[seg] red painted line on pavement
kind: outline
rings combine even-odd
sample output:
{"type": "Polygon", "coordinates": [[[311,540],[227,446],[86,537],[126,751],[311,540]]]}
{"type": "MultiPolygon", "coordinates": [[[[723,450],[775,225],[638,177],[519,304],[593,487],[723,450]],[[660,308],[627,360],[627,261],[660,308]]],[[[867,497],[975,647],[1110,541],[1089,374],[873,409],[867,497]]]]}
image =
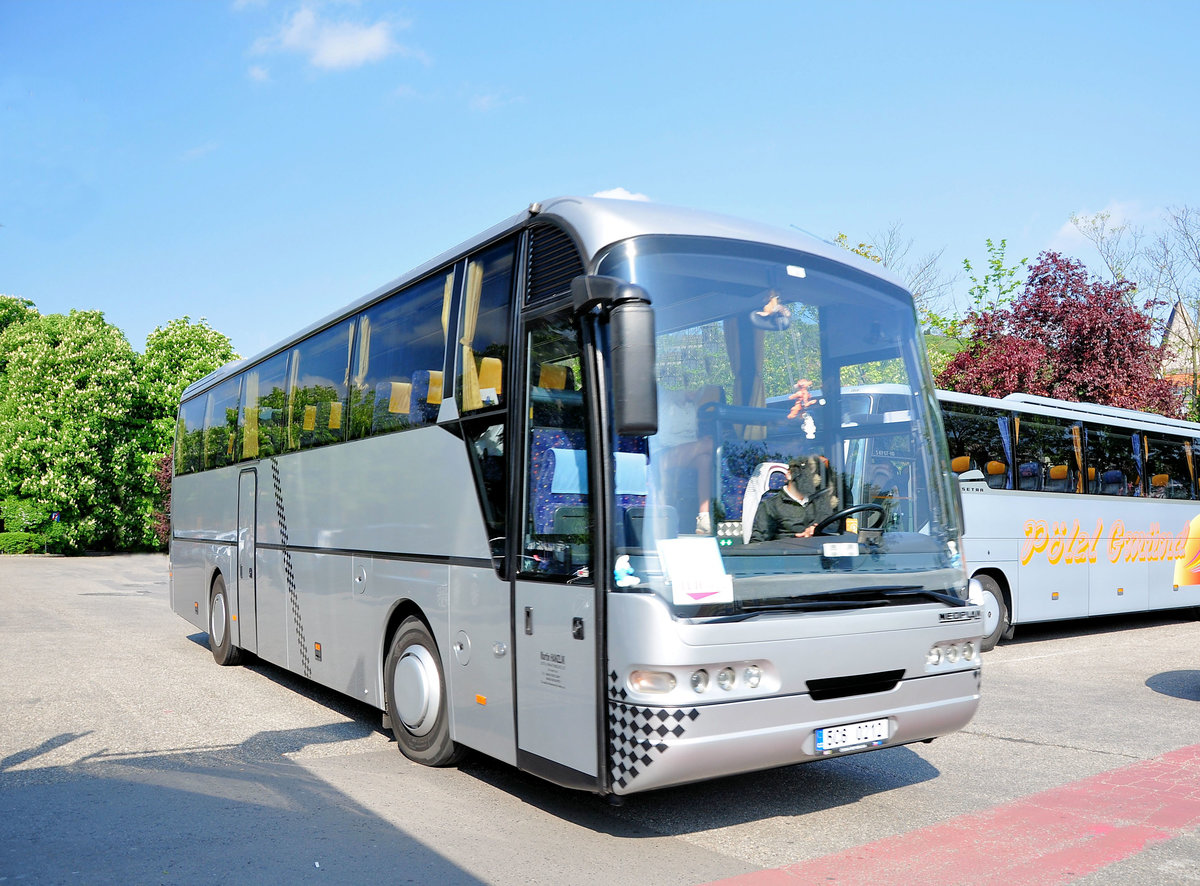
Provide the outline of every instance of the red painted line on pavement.
{"type": "Polygon", "coordinates": [[[914,882],[1009,886],[1038,886],[1067,883],[1132,856],[1153,844],[1200,827],[1200,746],[1195,744],[1134,765],[1103,773],[977,813],[798,864],[760,871],[720,881],[721,886],[796,886],[800,884],[860,884],[909,886],[914,882]]]}

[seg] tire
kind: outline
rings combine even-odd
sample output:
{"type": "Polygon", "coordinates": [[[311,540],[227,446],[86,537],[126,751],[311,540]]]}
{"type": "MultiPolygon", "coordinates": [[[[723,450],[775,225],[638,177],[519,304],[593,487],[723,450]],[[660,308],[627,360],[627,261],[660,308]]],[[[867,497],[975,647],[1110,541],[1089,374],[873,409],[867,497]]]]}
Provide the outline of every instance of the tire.
{"type": "Polygon", "coordinates": [[[393,639],[384,668],[385,701],[392,730],[401,753],[414,762],[436,767],[454,765],[462,756],[464,750],[450,738],[448,702],[444,675],[436,644],[424,623],[416,617],[409,617],[402,622],[393,639]]]}
{"type": "Polygon", "coordinates": [[[988,575],[977,575],[977,579],[980,583],[983,593],[984,635],[981,642],[981,651],[988,651],[994,648],[1001,638],[1011,639],[1013,629],[1011,624],[1009,611],[1005,596],[996,580],[988,575]]]}
{"type": "Polygon", "coordinates": [[[218,665],[231,666],[241,662],[241,650],[232,641],[228,594],[223,577],[218,575],[214,581],[210,595],[209,612],[209,646],[218,665]]]}

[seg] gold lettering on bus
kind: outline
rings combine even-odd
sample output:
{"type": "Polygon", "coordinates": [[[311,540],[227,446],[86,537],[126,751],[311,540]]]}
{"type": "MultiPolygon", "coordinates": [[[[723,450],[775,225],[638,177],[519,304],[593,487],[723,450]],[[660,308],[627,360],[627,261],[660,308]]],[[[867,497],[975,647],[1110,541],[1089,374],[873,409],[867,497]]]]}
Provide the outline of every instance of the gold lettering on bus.
{"type": "Polygon", "coordinates": [[[1146,531],[1128,530],[1123,520],[1114,521],[1107,533],[1102,520],[1098,519],[1092,533],[1083,528],[1078,520],[1067,522],[1036,520],[1026,520],[1020,560],[1022,565],[1029,565],[1039,553],[1051,565],[1096,563],[1099,544],[1104,537],[1106,559],[1112,563],[1153,562],[1176,561],[1183,559],[1188,548],[1189,525],[1177,533],[1163,530],[1158,522],[1152,523],[1146,531]]]}

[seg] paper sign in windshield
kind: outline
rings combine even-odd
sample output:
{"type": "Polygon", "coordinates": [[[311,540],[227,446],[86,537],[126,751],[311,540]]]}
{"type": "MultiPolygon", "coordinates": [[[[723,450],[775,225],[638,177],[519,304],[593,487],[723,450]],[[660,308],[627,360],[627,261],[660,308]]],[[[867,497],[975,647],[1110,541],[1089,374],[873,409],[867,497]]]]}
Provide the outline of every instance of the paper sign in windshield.
{"type": "Polygon", "coordinates": [[[660,560],[666,579],[671,584],[673,602],[677,605],[691,605],[733,602],[733,578],[725,572],[717,541],[714,537],[683,537],[673,539],[662,539],[657,543],[660,560]]]}

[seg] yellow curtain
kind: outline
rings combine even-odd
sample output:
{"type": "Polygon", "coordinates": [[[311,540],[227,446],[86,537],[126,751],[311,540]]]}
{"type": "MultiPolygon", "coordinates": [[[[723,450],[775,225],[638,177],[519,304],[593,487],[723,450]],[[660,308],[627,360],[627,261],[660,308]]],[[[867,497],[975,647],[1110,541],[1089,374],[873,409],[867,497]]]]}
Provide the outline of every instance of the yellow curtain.
{"type": "Polygon", "coordinates": [[[258,371],[250,371],[246,377],[246,390],[244,414],[243,452],[242,459],[257,458],[259,453],[259,394],[258,371]]]}
{"type": "Polygon", "coordinates": [[[444,284],[443,301],[441,320],[444,343],[448,341],[448,331],[450,319],[451,301],[453,289],[454,274],[452,270],[447,276],[444,284]]]}
{"type": "MultiPolygon", "coordinates": [[[[746,337],[747,323],[743,318],[735,317],[722,321],[726,348],[734,376],[734,404],[742,406],[765,407],[765,388],[761,373],[763,354],[764,332],[756,328],[749,328],[750,336],[746,337]],[[751,361],[750,366],[744,365],[743,344],[749,344],[751,361]]],[[[734,425],[734,432],[747,441],[765,439],[768,428],[761,425],[734,425]]]]}
{"type": "Polygon", "coordinates": [[[481,301],[483,274],[482,262],[474,261],[469,264],[467,276],[467,293],[463,316],[463,334],[460,342],[462,346],[462,403],[464,411],[478,409],[482,407],[478,370],[472,345],[476,329],[481,301]]]}
{"type": "Polygon", "coordinates": [[[1077,474],[1076,493],[1084,493],[1084,478],[1083,463],[1082,440],[1082,430],[1080,426],[1076,425],[1071,427],[1075,457],[1077,466],[1077,474]]]}

